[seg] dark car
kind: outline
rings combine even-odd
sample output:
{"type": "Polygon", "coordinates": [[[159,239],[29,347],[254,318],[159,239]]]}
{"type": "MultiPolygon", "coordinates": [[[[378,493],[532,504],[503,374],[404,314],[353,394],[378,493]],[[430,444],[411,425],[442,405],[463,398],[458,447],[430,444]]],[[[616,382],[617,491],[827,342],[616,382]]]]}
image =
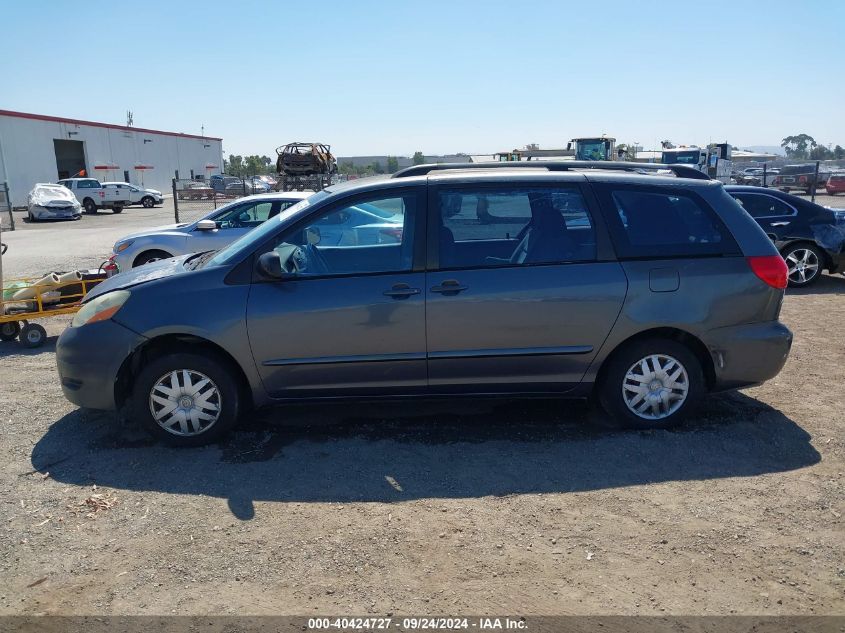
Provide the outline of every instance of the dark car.
{"type": "Polygon", "coordinates": [[[793,335],[778,319],[787,278],[786,264],[764,232],[717,183],[688,167],[672,166],[678,178],[634,173],[653,168],[639,163],[568,163],[424,166],[408,168],[388,179],[358,181],[326,189],[287,209],[222,250],[159,261],[112,277],[93,290],[57,344],[58,372],[64,395],[76,404],[97,409],[120,409],[156,436],[177,445],[197,445],[216,440],[236,425],[240,413],[254,406],[313,399],[504,395],[536,395],[587,398],[595,394],[614,420],[631,428],[666,427],[678,422],[705,393],[757,384],[776,376],[786,361],[793,335]],[[352,208],[378,209],[396,224],[390,241],[339,243],[321,238],[327,221],[352,208]]]}
{"type": "Polygon", "coordinates": [[[845,270],[845,254],[843,244],[845,240],[845,219],[842,212],[829,209],[799,197],[776,190],[756,187],[730,185],[725,188],[748,212],[769,236],[786,261],[788,267],[789,285],[793,287],[805,287],[818,281],[824,269],[833,273],[845,270]]]}
{"type": "Polygon", "coordinates": [[[819,171],[818,176],[816,176],[814,163],[807,164],[787,165],[781,168],[779,173],[772,183],[773,186],[786,193],[792,190],[802,190],[809,195],[813,189],[815,183],[816,190],[824,188],[829,177],[829,172],[819,171]]]}

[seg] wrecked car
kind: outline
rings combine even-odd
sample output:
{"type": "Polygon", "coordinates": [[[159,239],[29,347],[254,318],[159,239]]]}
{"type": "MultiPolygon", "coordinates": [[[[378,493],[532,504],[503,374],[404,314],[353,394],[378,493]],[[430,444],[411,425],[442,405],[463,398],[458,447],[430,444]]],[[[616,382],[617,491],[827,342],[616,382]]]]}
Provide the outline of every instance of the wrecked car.
{"type": "Polygon", "coordinates": [[[30,222],[48,219],[72,219],[77,220],[81,218],[82,206],[71,191],[63,185],[44,183],[37,183],[29,193],[27,199],[27,214],[30,222]]]}

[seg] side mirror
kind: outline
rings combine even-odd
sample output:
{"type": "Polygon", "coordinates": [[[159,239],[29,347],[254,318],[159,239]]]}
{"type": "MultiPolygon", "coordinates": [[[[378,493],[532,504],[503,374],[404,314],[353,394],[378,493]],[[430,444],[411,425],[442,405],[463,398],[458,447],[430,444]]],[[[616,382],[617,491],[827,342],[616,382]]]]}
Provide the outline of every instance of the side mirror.
{"type": "Polygon", "coordinates": [[[274,250],[262,254],[257,261],[257,268],[260,274],[268,278],[275,279],[281,279],[283,276],[283,270],[279,253],[274,250]]]}
{"type": "Polygon", "coordinates": [[[321,233],[319,227],[314,226],[310,226],[305,229],[306,240],[307,244],[316,245],[320,243],[321,239],[321,233]]]}
{"type": "Polygon", "coordinates": [[[196,230],[201,231],[209,231],[217,229],[217,223],[213,220],[207,219],[203,219],[198,222],[196,226],[196,230]]]}

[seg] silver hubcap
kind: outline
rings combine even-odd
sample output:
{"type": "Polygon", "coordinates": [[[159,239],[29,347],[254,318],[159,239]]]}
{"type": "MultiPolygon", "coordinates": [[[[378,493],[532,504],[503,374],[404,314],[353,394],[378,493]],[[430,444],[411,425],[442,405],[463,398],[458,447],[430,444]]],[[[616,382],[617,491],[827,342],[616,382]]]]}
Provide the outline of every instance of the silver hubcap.
{"type": "Polygon", "coordinates": [[[624,378],[622,388],[623,399],[629,410],[642,419],[653,420],[665,418],[676,412],[683,404],[689,392],[689,381],[687,373],[682,364],[670,355],[655,354],[646,357],[635,363],[630,367],[624,378]]]}
{"type": "Polygon", "coordinates": [[[167,431],[175,435],[186,436],[198,435],[208,430],[219,419],[222,403],[222,397],[215,383],[208,377],[197,371],[184,369],[170,372],[160,377],[151,390],[149,400],[150,411],[158,424],[167,431]]]}
{"type": "Polygon", "coordinates": [[[38,342],[41,338],[41,333],[36,330],[30,330],[26,336],[28,341],[32,343],[38,342]]]}
{"type": "Polygon", "coordinates": [[[787,255],[786,260],[788,268],[788,276],[791,281],[801,284],[813,279],[819,271],[819,263],[818,258],[812,250],[806,249],[796,249],[787,255]]]}

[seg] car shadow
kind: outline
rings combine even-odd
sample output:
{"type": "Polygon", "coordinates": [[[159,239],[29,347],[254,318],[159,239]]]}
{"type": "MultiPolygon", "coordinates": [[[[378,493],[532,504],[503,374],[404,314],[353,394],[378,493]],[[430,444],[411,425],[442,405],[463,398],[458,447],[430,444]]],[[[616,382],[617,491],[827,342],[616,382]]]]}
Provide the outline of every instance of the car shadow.
{"type": "Polygon", "coordinates": [[[157,443],[137,429],[105,413],[77,409],[56,421],[36,444],[30,457],[33,467],[62,483],[226,498],[233,514],[244,521],[254,517],[253,501],[300,502],[394,502],[425,498],[460,498],[532,493],[568,493],[664,482],[753,476],[796,469],[818,463],[820,456],[810,443],[810,435],[779,411],[740,393],[710,397],[688,424],[674,431],[613,431],[584,423],[601,414],[586,404],[548,400],[458,400],[405,403],[286,406],[255,415],[220,445],[194,449],[173,449],[157,443]]]}
{"type": "Polygon", "coordinates": [[[0,359],[13,356],[33,356],[47,352],[55,353],[58,336],[49,336],[44,339],[44,343],[40,346],[35,348],[28,348],[22,345],[17,339],[10,341],[0,341],[0,359]]]}
{"type": "Polygon", "coordinates": [[[816,283],[806,288],[788,288],[786,292],[787,296],[796,295],[810,295],[845,294],[845,276],[838,274],[823,274],[816,283]]]}

